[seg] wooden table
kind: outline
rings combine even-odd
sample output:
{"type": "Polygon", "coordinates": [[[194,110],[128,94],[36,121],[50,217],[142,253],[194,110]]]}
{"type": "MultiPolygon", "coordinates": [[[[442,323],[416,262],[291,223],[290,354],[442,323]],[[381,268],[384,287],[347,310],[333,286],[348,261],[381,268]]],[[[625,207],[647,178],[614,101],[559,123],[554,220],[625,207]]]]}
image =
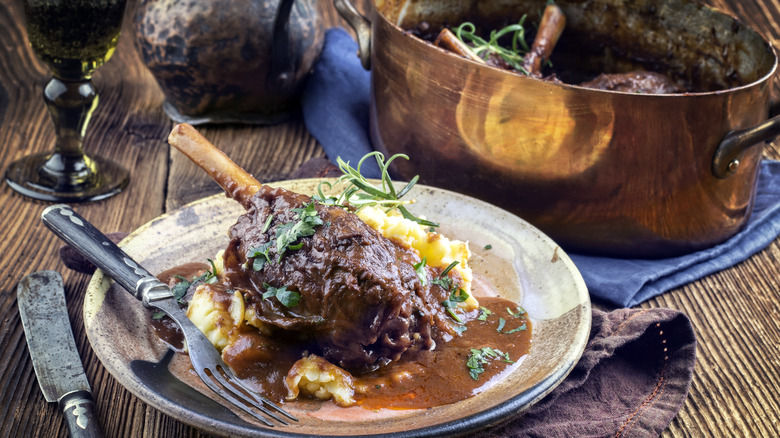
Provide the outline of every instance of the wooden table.
{"type": "MultiPolygon", "coordinates": [[[[668,307],[682,310],[691,318],[699,339],[698,360],[689,398],[663,436],[778,436],[780,432],[780,240],[775,240],[769,247],[743,263],[643,303],[641,307],[668,307]]],[[[59,240],[41,224],[38,217],[47,204],[26,199],[4,184],[0,185],[0,313],[0,436],[66,436],[65,426],[55,404],[46,403],[38,386],[28,353],[15,297],[17,284],[23,276],[37,270],[56,269],[64,274],[69,312],[80,353],[96,399],[99,419],[109,437],[204,436],[197,430],[175,420],[140,401],[108,374],[93,352],[84,332],[81,308],[89,276],[66,269],[58,257],[59,240]]],[[[157,216],[199,198],[221,190],[182,155],[171,151],[165,140],[173,124],[162,111],[163,94],[140,62],[131,40],[130,20],[126,20],[126,30],[114,58],[97,72],[93,81],[102,92],[100,106],[90,125],[87,150],[113,158],[133,172],[127,191],[108,200],[77,206],[79,212],[105,232],[129,232],[157,216]]],[[[43,86],[50,74],[28,47],[19,5],[2,0],[0,8],[0,168],[23,155],[48,149],[54,134],[41,97],[43,86]]],[[[264,127],[231,125],[202,127],[201,131],[239,164],[252,172],[261,181],[282,180],[308,159],[325,155],[319,144],[308,133],[299,117],[283,124],[264,127]]],[[[775,43],[780,35],[780,2],[773,0],[708,0],[710,4],[739,17],[775,43]]],[[[766,148],[766,157],[780,158],[777,141],[766,148]]],[[[329,23],[340,23],[330,5],[325,16],[329,23]]],[[[772,91],[776,101],[780,95],[777,81],[772,91]]]]}

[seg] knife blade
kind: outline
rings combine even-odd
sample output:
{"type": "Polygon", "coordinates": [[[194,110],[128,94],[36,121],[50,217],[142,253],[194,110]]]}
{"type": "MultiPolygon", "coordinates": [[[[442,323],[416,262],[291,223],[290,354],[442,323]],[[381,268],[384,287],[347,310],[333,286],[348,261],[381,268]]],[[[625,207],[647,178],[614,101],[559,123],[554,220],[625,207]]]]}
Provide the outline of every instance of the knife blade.
{"type": "Polygon", "coordinates": [[[31,274],[22,279],[17,288],[17,300],[22,323],[37,379],[44,396],[48,402],[57,402],[65,418],[69,432],[72,437],[103,437],[95,415],[90,386],[77,350],[67,311],[62,278],[57,271],[39,271],[31,274]]]}

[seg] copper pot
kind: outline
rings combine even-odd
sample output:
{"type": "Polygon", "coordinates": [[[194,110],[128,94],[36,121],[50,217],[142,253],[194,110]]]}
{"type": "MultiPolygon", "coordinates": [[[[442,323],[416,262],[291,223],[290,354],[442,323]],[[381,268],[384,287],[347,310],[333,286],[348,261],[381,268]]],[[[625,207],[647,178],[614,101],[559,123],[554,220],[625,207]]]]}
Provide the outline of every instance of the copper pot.
{"type": "Polygon", "coordinates": [[[357,12],[347,0],[333,0],[338,10],[356,30],[364,67],[372,69],[371,136],[375,147],[386,154],[405,153],[411,160],[395,160],[397,176],[406,180],[418,174],[424,183],[463,192],[504,207],[540,228],[569,250],[619,256],[648,257],[669,256],[713,246],[738,232],[746,223],[752,210],[763,142],[780,133],[780,119],[768,119],[770,83],[778,65],[774,49],[762,37],[733,18],[702,5],[683,0],[557,0],[568,22],[552,60],[566,71],[622,70],[639,67],[661,71],[695,91],[668,95],[634,94],[553,83],[486,66],[439,48],[404,31],[425,20],[434,28],[470,20],[486,27],[517,21],[522,14],[536,18],[548,0],[488,2],[443,0],[397,1],[374,0],[370,20],[357,12]]]}

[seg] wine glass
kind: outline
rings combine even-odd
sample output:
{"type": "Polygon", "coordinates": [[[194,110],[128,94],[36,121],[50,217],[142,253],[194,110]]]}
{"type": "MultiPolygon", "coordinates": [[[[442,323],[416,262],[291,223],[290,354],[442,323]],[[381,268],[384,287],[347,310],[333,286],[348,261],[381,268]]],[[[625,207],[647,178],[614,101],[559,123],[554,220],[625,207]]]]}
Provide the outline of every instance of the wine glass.
{"type": "Polygon", "coordinates": [[[29,41],[37,56],[52,69],[53,77],[44,88],[44,99],[55,126],[56,140],[53,152],[40,153],[27,156],[11,164],[6,173],[6,182],[16,191],[35,199],[63,202],[92,201],[106,198],[118,193],[126,187],[129,179],[128,172],[110,160],[97,156],[90,157],[84,154],[83,140],[90,119],[98,104],[98,94],[91,81],[92,74],[113,55],[118,41],[127,0],[22,0],[29,41]]]}

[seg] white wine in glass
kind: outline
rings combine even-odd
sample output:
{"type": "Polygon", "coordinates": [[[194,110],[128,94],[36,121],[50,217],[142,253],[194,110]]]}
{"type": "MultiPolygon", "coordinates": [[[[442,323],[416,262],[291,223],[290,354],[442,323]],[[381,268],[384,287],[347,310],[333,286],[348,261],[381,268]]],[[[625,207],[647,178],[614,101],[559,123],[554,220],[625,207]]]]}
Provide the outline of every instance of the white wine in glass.
{"type": "Polygon", "coordinates": [[[113,55],[118,42],[127,0],[22,0],[29,41],[36,55],[52,70],[53,77],[44,88],[44,99],[55,126],[56,140],[53,151],[30,155],[11,164],[6,172],[6,181],[14,190],[32,198],[49,201],[72,202],[99,200],[117,194],[126,187],[129,179],[128,172],[112,161],[98,156],[87,156],[83,149],[84,136],[90,119],[98,104],[98,94],[91,81],[93,73],[113,55]]]}

